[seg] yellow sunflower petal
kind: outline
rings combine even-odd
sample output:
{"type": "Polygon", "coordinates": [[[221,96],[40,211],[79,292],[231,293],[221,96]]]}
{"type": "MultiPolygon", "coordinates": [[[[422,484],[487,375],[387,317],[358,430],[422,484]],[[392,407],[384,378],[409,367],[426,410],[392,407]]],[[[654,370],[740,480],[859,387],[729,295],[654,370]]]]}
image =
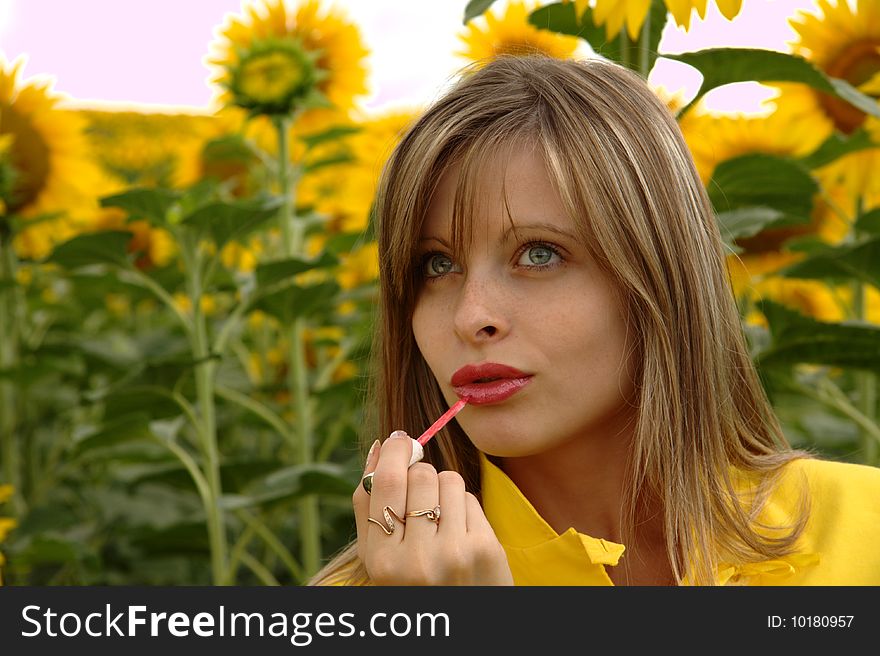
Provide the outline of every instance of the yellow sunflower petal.
{"type": "Polygon", "coordinates": [[[511,2],[502,15],[489,10],[479,18],[469,22],[458,36],[464,48],[454,53],[472,62],[484,63],[501,54],[525,55],[539,53],[562,59],[573,56],[579,44],[578,38],[558,34],[537,28],[528,23],[528,15],[540,5],[531,1],[527,4],[523,2],[511,2]]]}
{"type": "Polygon", "coordinates": [[[741,10],[742,0],[715,0],[721,14],[729,20],[733,20],[738,15],[741,10]]]}
{"type": "Polygon", "coordinates": [[[651,0],[629,0],[626,4],[626,20],[628,35],[633,40],[637,39],[641,30],[651,4],[651,0]]]}
{"type": "Polygon", "coordinates": [[[51,83],[34,80],[20,82],[19,77],[25,59],[20,58],[10,66],[0,55],[0,136],[7,135],[4,140],[13,139],[4,158],[18,174],[3,209],[26,220],[25,227],[14,236],[13,246],[22,259],[43,259],[54,245],[90,227],[97,211],[100,173],[91,159],[83,133],[84,121],[74,113],[57,108],[61,97],[51,91],[51,83]],[[42,219],[29,227],[27,219],[42,219]],[[55,218],[42,220],[51,213],[55,218]]]}

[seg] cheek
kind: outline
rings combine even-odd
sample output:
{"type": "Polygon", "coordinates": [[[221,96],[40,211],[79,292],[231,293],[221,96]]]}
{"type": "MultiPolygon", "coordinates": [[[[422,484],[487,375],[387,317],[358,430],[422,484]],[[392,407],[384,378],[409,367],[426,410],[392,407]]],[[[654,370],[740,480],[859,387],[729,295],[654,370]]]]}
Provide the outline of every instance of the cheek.
{"type": "Polygon", "coordinates": [[[552,326],[546,345],[549,360],[566,372],[570,380],[583,381],[587,379],[594,385],[624,390],[631,386],[630,359],[625,324],[612,299],[603,294],[588,296],[582,294],[580,303],[572,303],[570,296],[563,310],[549,313],[547,325],[552,326]]]}
{"type": "Polygon", "coordinates": [[[426,361],[431,362],[430,345],[438,343],[438,331],[442,330],[437,312],[432,308],[432,304],[424,299],[424,296],[420,296],[415,303],[412,316],[412,329],[414,337],[418,347],[426,361]]]}

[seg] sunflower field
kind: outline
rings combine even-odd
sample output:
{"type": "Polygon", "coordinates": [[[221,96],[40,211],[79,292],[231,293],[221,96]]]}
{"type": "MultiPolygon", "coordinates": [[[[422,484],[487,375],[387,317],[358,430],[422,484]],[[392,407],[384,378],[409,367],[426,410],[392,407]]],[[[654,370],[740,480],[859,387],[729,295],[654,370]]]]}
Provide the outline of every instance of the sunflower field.
{"type": "MultiPolygon", "coordinates": [[[[70,109],[48,84],[24,78],[23,59],[0,56],[0,582],[15,585],[300,585],[354,535],[351,498],[372,433],[362,410],[379,264],[370,218],[377,177],[388,154],[420,109],[367,115],[356,102],[367,91],[368,55],[358,24],[324,0],[255,0],[227,18],[206,48],[217,96],[210,114],[166,114],[70,109]]],[[[684,63],[703,75],[697,96],[685,99],[657,89],[682,128],[712,202],[729,251],[728,268],[754,360],[791,444],[830,458],[880,466],[877,380],[880,356],[880,0],[818,0],[815,11],[789,17],[797,36],[786,51],[717,47],[680,54],[658,52],[662,29],[670,21],[684,29],[711,4],[735,22],[742,0],[596,0],[509,2],[502,10],[490,0],[462,1],[461,57],[479,63],[499,54],[575,57],[582,47],[648,76],[660,57],[684,63]],[[777,93],[761,116],[714,114],[702,100],[711,89],[743,81],[764,83],[777,93]]]]}

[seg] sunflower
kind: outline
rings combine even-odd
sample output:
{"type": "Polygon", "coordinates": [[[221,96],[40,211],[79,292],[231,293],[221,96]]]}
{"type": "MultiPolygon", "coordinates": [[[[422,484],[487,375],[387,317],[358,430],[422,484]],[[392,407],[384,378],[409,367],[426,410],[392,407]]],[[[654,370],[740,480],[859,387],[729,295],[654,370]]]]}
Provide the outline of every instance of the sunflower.
{"type": "Polygon", "coordinates": [[[497,56],[506,54],[519,55],[541,54],[562,59],[570,58],[575,54],[580,42],[578,38],[559,34],[536,28],[528,22],[528,15],[539,6],[536,2],[527,3],[514,1],[508,5],[502,17],[490,10],[477,19],[470,21],[464,31],[458,35],[466,48],[454,53],[472,62],[485,62],[497,56]]]}
{"type": "MultiPolygon", "coordinates": [[[[400,109],[355,121],[353,125],[361,130],[345,138],[345,146],[351,156],[351,161],[335,166],[322,168],[304,177],[299,188],[300,201],[313,207],[318,213],[327,217],[326,230],[310,237],[306,244],[308,256],[318,256],[332,234],[360,232],[366,230],[380,172],[386,160],[406,129],[420,112],[413,110],[400,109]]],[[[370,282],[378,277],[378,258],[374,241],[340,257],[342,258],[335,277],[343,289],[350,289],[370,282]]]]}
{"type": "MultiPolygon", "coordinates": [[[[753,303],[759,298],[770,298],[821,320],[834,321],[843,318],[838,292],[819,281],[790,279],[775,275],[779,270],[802,259],[804,254],[784,250],[784,244],[793,237],[815,235],[829,243],[839,243],[849,231],[849,225],[821,195],[817,195],[808,224],[766,229],[751,237],[739,238],[736,243],[744,252],[728,257],[728,269],[734,294],[753,303]]],[[[734,157],[755,153],[797,158],[811,153],[823,140],[815,133],[810,122],[781,108],[765,116],[722,116],[699,111],[689,113],[682,119],[681,129],[692,153],[697,170],[705,185],[709,182],[717,165],[734,157]]],[[[766,323],[759,313],[750,311],[746,320],[751,323],[766,323]]],[[[842,200],[840,187],[834,187],[835,200],[842,200]]]]}
{"type": "MultiPolygon", "coordinates": [[[[607,38],[611,39],[619,33],[626,22],[628,36],[633,40],[637,38],[651,6],[651,0],[596,0],[593,16],[594,24],[605,25],[607,38]]],[[[707,0],[665,0],[665,5],[678,25],[688,31],[693,9],[696,9],[701,19],[705,17],[707,0]]],[[[741,8],[742,0],[715,0],[720,11],[729,21],[737,16],[741,8]]],[[[579,17],[588,6],[588,0],[573,0],[579,17]]]]}
{"type": "Polygon", "coordinates": [[[365,57],[368,53],[357,26],[335,9],[321,11],[319,0],[307,0],[294,9],[289,8],[285,0],[261,0],[242,5],[246,15],[227,14],[226,23],[217,31],[218,40],[212,44],[215,54],[207,62],[217,71],[211,81],[224,89],[214,100],[222,104],[234,104],[251,109],[260,107],[277,114],[283,104],[300,100],[308,94],[307,87],[313,86],[337,108],[350,109],[356,98],[367,92],[365,57]]]}
{"type": "MultiPolygon", "coordinates": [[[[880,0],[856,0],[855,11],[847,0],[818,0],[819,13],[801,11],[789,21],[798,37],[789,44],[794,54],[802,56],[831,77],[844,79],[864,93],[875,98],[880,97],[880,0]]],[[[786,106],[811,122],[816,132],[823,140],[835,132],[850,134],[863,126],[876,138],[877,120],[867,120],[867,115],[846,102],[817,90],[794,84],[773,84],[780,92],[774,101],[781,106],[786,106]]],[[[880,149],[869,149],[845,156],[818,171],[820,179],[827,184],[842,184],[855,196],[860,196],[870,205],[880,204],[880,176],[875,175],[880,166],[880,149]]]]}
{"type": "Polygon", "coordinates": [[[110,193],[128,186],[162,186],[185,187],[195,183],[200,177],[199,162],[203,142],[220,133],[219,120],[212,116],[183,114],[146,113],[123,111],[82,110],[81,114],[88,124],[85,132],[96,162],[113,182],[117,183],[110,193]]]}
{"type": "Polygon", "coordinates": [[[18,77],[24,63],[23,56],[10,65],[0,55],[0,137],[5,155],[0,155],[0,190],[2,194],[2,216],[16,216],[24,221],[24,227],[19,230],[12,241],[19,256],[26,259],[42,259],[49,253],[54,244],[68,239],[89,226],[97,206],[94,190],[101,175],[89,159],[80,116],[57,108],[60,97],[51,92],[50,84],[31,82],[19,84],[18,77]]]}
{"type": "Polygon", "coordinates": [[[303,176],[298,192],[299,201],[304,204],[313,206],[317,212],[329,217],[327,232],[333,233],[363,231],[367,226],[369,213],[382,167],[405,129],[418,116],[416,111],[401,109],[374,116],[353,121],[348,124],[360,130],[335,144],[328,144],[326,153],[319,150],[309,156],[311,160],[332,156],[333,150],[341,145],[350,157],[350,161],[337,165],[320,168],[303,176]]]}
{"type": "Polygon", "coordinates": [[[723,161],[746,154],[761,153],[785,157],[803,157],[814,151],[823,142],[823,137],[815,133],[813,123],[787,107],[782,106],[766,115],[723,115],[702,111],[689,111],[680,122],[680,127],[691,151],[698,172],[704,184],[708,183],[716,166],[723,161]]]}

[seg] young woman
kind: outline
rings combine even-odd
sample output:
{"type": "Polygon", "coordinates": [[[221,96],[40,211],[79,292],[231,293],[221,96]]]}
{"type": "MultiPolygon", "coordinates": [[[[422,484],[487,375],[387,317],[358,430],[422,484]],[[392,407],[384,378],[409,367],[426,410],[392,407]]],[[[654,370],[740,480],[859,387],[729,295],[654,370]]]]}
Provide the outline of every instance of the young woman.
{"type": "Polygon", "coordinates": [[[725,255],[712,210],[677,124],[638,76],[604,60],[574,62],[538,57],[506,57],[468,73],[415,123],[388,160],[375,205],[380,258],[380,295],[370,398],[372,436],[393,434],[370,450],[364,474],[373,474],[352,495],[358,537],[313,578],[310,584],[397,585],[559,585],[880,584],[880,468],[824,461],[789,447],[753,368],[725,268],[725,255]],[[452,405],[466,396],[470,402],[426,446],[423,460],[409,467],[413,439],[452,405]]]}

